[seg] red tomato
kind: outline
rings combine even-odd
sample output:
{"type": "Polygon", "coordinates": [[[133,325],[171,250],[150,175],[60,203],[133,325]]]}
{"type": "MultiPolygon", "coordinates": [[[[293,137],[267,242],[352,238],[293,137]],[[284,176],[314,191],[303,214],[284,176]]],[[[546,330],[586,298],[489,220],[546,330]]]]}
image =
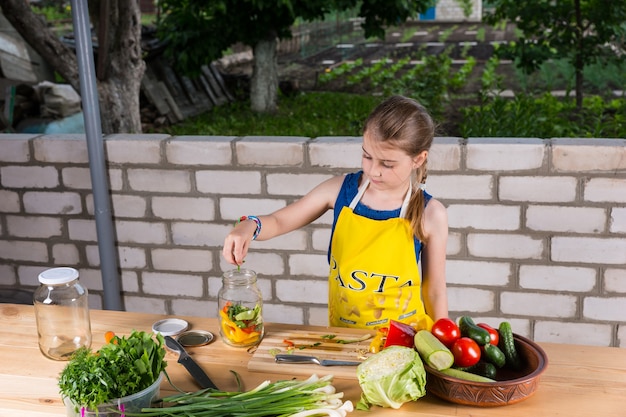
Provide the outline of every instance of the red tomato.
{"type": "Polygon", "coordinates": [[[447,318],[441,318],[434,323],[432,327],[431,331],[435,337],[443,343],[446,347],[451,348],[455,341],[461,337],[461,333],[459,328],[455,321],[451,319],[447,318]]]}
{"type": "Polygon", "coordinates": [[[472,339],[468,337],[461,337],[452,345],[451,351],[454,357],[454,365],[461,367],[467,367],[475,365],[480,360],[481,354],[481,350],[478,344],[472,339]]]}
{"type": "Polygon", "coordinates": [[[390,320],[390,324],[388,330],[385,342],[384,347],[395,345],[404,346],[412,348],[414,347],[414,337],[416,333],[415,329],[409,325],[404,323],[398,322],[394,320],[390,320]]]}
{"type": "Polygon", "coordinates": [[[498,346],[499,340],[499,331],[485,323],[479,323],[476,325],[488,331],[490,336],[490,344],[497,346],[498,346]]]}

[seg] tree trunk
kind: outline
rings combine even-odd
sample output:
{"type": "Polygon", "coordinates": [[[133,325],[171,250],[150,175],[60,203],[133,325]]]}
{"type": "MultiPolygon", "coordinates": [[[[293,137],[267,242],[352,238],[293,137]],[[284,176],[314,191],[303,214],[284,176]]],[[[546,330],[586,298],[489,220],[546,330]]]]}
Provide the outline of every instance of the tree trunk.
{"type": "Polygon", "coordinates": [[[250,94],[251,104],[251,108],[254,112],[265,113],[274,112],[277,107],[278,75],[277,60],[277,41],[276,36],[271,35],[265,39],[258,42],[254,47],[254,67],[251,82],[251,89],[250,94]]]}
{"type": "MultiPolygon", "coordinates": [[[[141,80],[145,69],[145,64],[141,56],[141,35],[140,12],[138,0],[107,0],[109,4],[108,44],[99,45],[99,53],[106,53],[108,58],[105,63],[105,77],[97,83],[103,134],[120,133],[140,133],[141,129],[139,100],[141,80]]],[[[80,92],[78,65],[75,53],[60,41],[48,28],[44,20],[32,12],[28,3],[23,0],[0,0],[0,6],[5,16],[27,43],[41,55],[76,91],[80,92]]]]}
{"type": "Polygon", "coordinates": [[[575,0],[574,3],[576,22],[576,47],[574,64],[575,72],[575,86],[576,106],[578,110],[582,110],[583,100],[583,78],[584,62],[583,58],[584,50],[584,46],[583,42],[584,34],[583,22],[581,9],[580,0],[575,0]]]}

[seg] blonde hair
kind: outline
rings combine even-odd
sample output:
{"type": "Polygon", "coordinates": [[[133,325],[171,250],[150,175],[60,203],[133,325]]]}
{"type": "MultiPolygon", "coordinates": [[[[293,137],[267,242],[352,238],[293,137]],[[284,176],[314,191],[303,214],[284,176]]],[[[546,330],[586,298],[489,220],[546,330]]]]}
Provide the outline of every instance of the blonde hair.
{"type": "MultiPolygon", "coordinates": [[[[415,100],[401,96],[392,96],[381,103],[371,112],[364,124],[363,133],[367,132],[374,140],[391,144],[404,151],[407,155],[414,157],[430,149],[435,134],[436,126],[428,111],[415,100]]],[[[415,170],[416,177],[413,183],[414,187],[409,204],[406,216],[410,223],[416,237],[424,243],[426,239],[423,224],[423,215],[425,207],[425,199],[421,184],[425,183],[427,176],[427,158],[422,165],[415,170]]]]}

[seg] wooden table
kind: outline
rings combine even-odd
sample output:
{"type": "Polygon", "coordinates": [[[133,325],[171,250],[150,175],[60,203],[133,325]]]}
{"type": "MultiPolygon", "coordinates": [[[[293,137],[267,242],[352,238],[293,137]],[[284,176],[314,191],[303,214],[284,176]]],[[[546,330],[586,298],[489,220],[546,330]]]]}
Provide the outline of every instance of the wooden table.
{"type": "MultiPolygon", "coordinates": [[[[554,416],[609,417],[626,416],[626,349],[541,343],[549,358],[549,366],[543,375],[537,392],[525,401],[504,407],[484,408],[457,405],[440,400],[430,394],[414,402],[407,403],[399,410],[386,409],[375,407],[369,413],[358,411],[348,414],[356,416],[469,416],[473,417],[494,416],[520,417],[554,416]]],[[[45,358],[38,349],[36,327],[33,306],[0,303],[0,417],[11,417],[22,415],[32,417],[65,416],[65,409],[58,391],[57,378],[67,362],[58,362],[45,358]]],[[[251,355],[246,350],[227,346],[219,338],[217,319],[181,316],[194,328],[211,331],[218,340],[206,346],[188,349],[190,353],[222,390],[237,390],[236,383],[229,370],[234,370],[240,374],[247,390],[266,380],[288,379],[294,375],[252,372],[246,368],[251,355]]],[[[104,333],[109,329],[123,336],[133,330],[151,331],[152,323],[166,316],[152,314],[91,310],[93,349],[98,349],[104,341],[104,333]]],[[[168,363],[167,371],[175,385],[193,392],[198,389],[191,377],[176,361],[176,356],[169,351],[166,356],[168,363]]],[[[334,386],[355,404],[362,392],[355,378],[334,378],[334,386]]],[[[315,327],[278,324],[266,324],[267,333],[289,329],[320,329],[315,327]]],[[[172,393],[172,388],[165,379],[161,388],[161,395],[172,393]]],[[[330,368],[319,368],[325,372],[330,368]]]]}

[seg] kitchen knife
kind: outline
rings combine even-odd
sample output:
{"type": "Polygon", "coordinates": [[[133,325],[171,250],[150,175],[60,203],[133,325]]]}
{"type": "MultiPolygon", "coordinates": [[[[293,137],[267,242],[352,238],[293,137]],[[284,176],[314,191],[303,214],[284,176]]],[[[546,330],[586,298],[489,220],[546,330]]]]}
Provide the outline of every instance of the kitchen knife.
{"type": "Polygon", "coordinates": [[[170,336],[164,336],[165,342],[168,348],[179,354],[178,363],[182,364],[193,377],[201,388],[210,388],[218,390],[216,386],[207,375],[201,367],[197,364],[180,343],[170,336]]]}
{"type": "Polygon", "coordinates": [[[301,355],[285,354],[275,354],[275,361],[278,363],[314,363],[323,366],[356,366],[362,363],[361,362],[355,361],[320,359],[314,356],[301,355]]]}

